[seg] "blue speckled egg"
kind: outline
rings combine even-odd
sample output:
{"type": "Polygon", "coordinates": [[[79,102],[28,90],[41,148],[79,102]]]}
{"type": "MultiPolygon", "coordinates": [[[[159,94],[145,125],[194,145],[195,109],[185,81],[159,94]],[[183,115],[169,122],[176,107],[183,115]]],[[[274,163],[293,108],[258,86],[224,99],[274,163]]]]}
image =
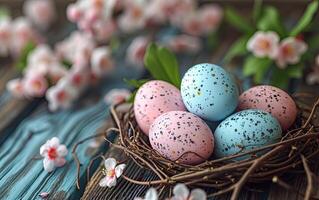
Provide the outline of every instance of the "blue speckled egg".
{"type": "Polygon", "coordinates": [[[231,75],[222,68],[216,65],[207,63],[201,63],[203,64],[198,64],[189,69],[185,74],[182,80],[181,87],[181,93],[183,101],[187,109],[191,112],[207,120],[212,121],[218,121],[223,119],[230,115],[236,109],[238,102],[238,89],[236,84],[231,75]]]}
{"type": "Polygon", "coordinates": [[[267,145],[277,142],[281,139],[281,135],[282,131],[279,122],[270,114],[264,111],[255,109],[251,109],[238,112],[230,116],[220,123],[216,130],[214,134],[215,140],[215,156],[219,158],[243,152],[267,145]]]}

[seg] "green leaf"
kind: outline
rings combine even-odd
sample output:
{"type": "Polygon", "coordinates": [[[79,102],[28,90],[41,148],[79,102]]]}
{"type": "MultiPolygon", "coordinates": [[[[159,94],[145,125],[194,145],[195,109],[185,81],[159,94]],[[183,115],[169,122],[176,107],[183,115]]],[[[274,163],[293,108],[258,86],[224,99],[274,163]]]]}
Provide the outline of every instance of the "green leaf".
{"type": "Polygon", "coordinates": [[[130,86],[135,87],[133,88],[138,88],[142,86],[142,85],[148,81],[150,80],[148,79],[142,79],[138,80],[134,79],[124,79],[124,82],[130,86]]]}
{"type": "Polygon", "coordinates": [[[246,45],[250,37],[251,36],[243,36],[233,43],[230,48],[226,54],[224,58],[224,61],[227,63],[231,61],[234,57],[239,56],[245,55],[248,51],[247,50],[246,45]]]}
{"type": "Polygon", "coordinates": [[[133,103],[137,92],[137,90],[136,90],[133,92],[132,93],[128,99],[125,101],[128,103],[133,103]]]}
{"type": "Polygon", "coordinates": [[[233,9],[229,7],[228,6],[225,10],[225,20],[231,25],[238,29],[238,30],[247,34],[249,34],[254,32],[254,29],[252,25],[245,19],[241,16],[233,9]]]}
{"type": "Polygon", "coordinates": [[[171,82],[171,83],[179,88],[181,83],[181,80],[180,75],[178,62],[174,54],[166,48],[162,47],[159,47],[157,53],[162,66],[168,75],[171,82]]]}
{"type": "Polygon", "coordinates": [[[8,8],[4,7],[0,7],[0,19],[10,17],[10,12],[8,8]]]}
{"type": "Polygon", "coordinates": [[[300,64],[298,65],[296,65],[288,66],[285,70],[288,76],[288,77],[293,78],[301,78],[303,74],[303,70],[304,66],[300,64]]]}
{"type": "Polygon", "coordinates": [[[269,69],[273,61],[268,58],[259,58],[252,56],[251,56],[247,58],[244,64],[244,67],[243,72],[244,76],[249,76],[253,75],[255,84],[256,83],[261,83],[263,80],[265,75],[269,69]]]}
{"type": "Polygon", "coordinates": [[[32,42],[28,42],[23,49],[18,59],[17,60],[16,65],[15,65],[19,71],[24,72],[22,71],[26,68],[27,64],[28,57],[31,52],[36,48],[36,45],[32,42]]]}
{"type": "Polygon", "coordinates": [[[261,15],[262,11],[262,4],[263,0],[255,0],[254,2],[253,15],[253,19],[255,23],[258,21],[261,15]]]}
{"type": "Polygon", "coordinates": [[[62,61],[63,66],[67,69],[70,69],[72,67],[72,63],[70,61],[66,60],[62,60],[62,61]]]}
{"type": "Polygon", "coordinates": [[[180,88],[181,78],[180,80],[179,68],[177,60],[173,53],[172,53],[167,49],[163,47],[157,47],[157,45],[153,43],[148,46],[148,47],[144,57],[144,65],[155,79],[160,80],[166,81],[174,85],[179,88],[180,88]]]}
{"type": "Polygon", "coordinates": [[[297,24],[292,30],[290,34],[292,36],[296,36],[305,30],[307,27],[311,22],[313,18],[317,11],[318,7],[318,1],[316,0],[309,4],[304,14],[301,18],[297,24]]]}
{"type": "Polygon", "coordinates": [[[287,89],[289,83],[289,79],[290,80],[288,75],[285,71],[285,70],[280,69],[276,67],[275,67],[273,71],[272,70],[271,83],[270,81],[271,85],[284,89],[287,89]]]}
{"type": "Polygon", "coordinates": [[[284,37],[286,34],[285,28],[284,27],[281,21],[280,16],[277,9],[273,7],[269,6],[265,8],[261,17],[257,24],[257,28],[262,31],[274,31],[278,33],[280,37],[284,37]]]}

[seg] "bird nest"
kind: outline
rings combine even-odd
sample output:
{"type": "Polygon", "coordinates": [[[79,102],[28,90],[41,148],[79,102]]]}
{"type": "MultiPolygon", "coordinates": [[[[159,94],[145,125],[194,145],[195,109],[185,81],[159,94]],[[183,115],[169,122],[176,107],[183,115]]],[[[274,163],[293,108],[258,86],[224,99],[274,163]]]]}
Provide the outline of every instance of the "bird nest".
{"type": "MultiPolygon", "coordinates": [[[[319,100],[306,94],[296,94],[294,96],[299,112],[298,118],[292,128],[288,132],[284,133],[280,142],[249,151],[218,159],[211,158],[203,163],[196,165],[189,165],[183,164],[178,160],[172,161],[162,156],[152,148],[146,135],[142,133],[136,122],[132,106],[129,111],[123,114],[118,112],[115,106],[111,108],[111,113],[117,128],[110,129],[119,133],[119,138],[117,143],[111,144],[115,147],[120,149],[126,153],[129,158],[142,168],[150,170],[155,174],[157,178],[151,181],[137,180],[129,177],[129,175],[124,173],[123,178],[135,184],[153,186],[163,189],[178,183],[184,183],[190,187],[198,187],[205,188],[209,197],[221,195],[227,193],[232,193],[232,199],[237,199],[239,194],[243,187],[250,184],[263,183],[270,181],[276,182],[287,189],[292,189],[282,178],[284,174],[291,174],[302,172],[306,174],[308,185],[304,194],[305,199],[311,198],[314,189],[312,184],[314,175],[311,170],[317,163],[319,159],[312,159],[319,155],[319,128],[317,118],[317,109],[319,105],[319,100]],[[308,104],[312,101],[312,105],[308,104]],[[241,159],[233,159],[241,157],[241,159]]],[[[106,137],[104,138],[111,143],[106,137]]]]}

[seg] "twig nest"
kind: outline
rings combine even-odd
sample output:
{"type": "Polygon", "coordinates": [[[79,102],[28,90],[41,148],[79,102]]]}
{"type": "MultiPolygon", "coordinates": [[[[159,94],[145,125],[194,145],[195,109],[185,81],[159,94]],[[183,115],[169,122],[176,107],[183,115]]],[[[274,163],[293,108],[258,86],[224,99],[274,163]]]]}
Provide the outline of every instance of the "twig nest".
{"type": "Polygon", "coordinates": [[[214,144],[214,140],[213,135],[210,129],[206,123],[201,119],[197,116],[191,113],[182,111],[172,111],[161,115],[154,122],[151,126],[150,130],[149,135],[150,142],[153,148],[165,157],[173,161],[178,160],[182,163],[187,164],[197,164],[205,161],[209,158],[213,151],[214,144]]]}
{"type": "MultiPolygon", "coordinates": [[[[215,131],[214,135],[215,137],[215,156],[220,158],[235,154],[256,148],[271,144],[280,141],[281,137],[281,128],[279,122],[272,116],[268,113],[264,111],[254,109],[250,109],[235,113],[227,118],[222,122],[220,124],[215,131]]],[[[245,158],[244,156],[239,159],[245,158]]]]}
{"type": "Polygon", "coordinates": [[[278,88],[272,86],[266,85],[258,86],[249,89],[240,95],[238,108],[239,110],[254,109],[259,109],[271,113],[279,122],[283,130],[287,130],[294,122],[296,118],[297,114],[297,108],[295,103],[293,99],[284,91],[278,88]]]}

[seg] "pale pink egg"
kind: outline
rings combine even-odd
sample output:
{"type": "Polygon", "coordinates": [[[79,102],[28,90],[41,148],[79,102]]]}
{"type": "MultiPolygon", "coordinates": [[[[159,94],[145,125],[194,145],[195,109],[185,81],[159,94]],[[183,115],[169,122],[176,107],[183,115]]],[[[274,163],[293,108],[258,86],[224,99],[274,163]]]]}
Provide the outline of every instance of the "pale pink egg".
{"type": "Polygon", "coordinates": [[[134,111],[136,120],[139,126],[144,133],[148,135],[149,129],[150,126],[157,117],[162,114],[169,111],[185,111],[186,109],[183,103],[180,92],[176,87],[164,81],[154,80],[155,81],[150,81],[141,86],[137,92],[135,97],[134,104],[134,111]]]}
{"type": "Polygon", "coordinates": [[[297,108],[295,103],[293,99],[284,91],[278,88],[271,86],[266,85],[262,85],[251,88],[240,95],[239,99],[238,110],[253,109],[259,109],[270,113],[279,121],[281,126],[283,130],[287,130],[294,122],[296,118],[297,114],[297,108]]]}
{"type": "Polygon", "coordinates": [[[191,113],[183,111],[172,111],[163,114],[156,119],[150,128],[149,135],[150,142],[153,148],[162,155],[167,158],[173,161],[179,161],[185,164],[198,164],[205,161],[210,157],[213,152],[214,144],[214,138],[212,133],[209,127],[202,119],[195,115],[191,113]]]}

